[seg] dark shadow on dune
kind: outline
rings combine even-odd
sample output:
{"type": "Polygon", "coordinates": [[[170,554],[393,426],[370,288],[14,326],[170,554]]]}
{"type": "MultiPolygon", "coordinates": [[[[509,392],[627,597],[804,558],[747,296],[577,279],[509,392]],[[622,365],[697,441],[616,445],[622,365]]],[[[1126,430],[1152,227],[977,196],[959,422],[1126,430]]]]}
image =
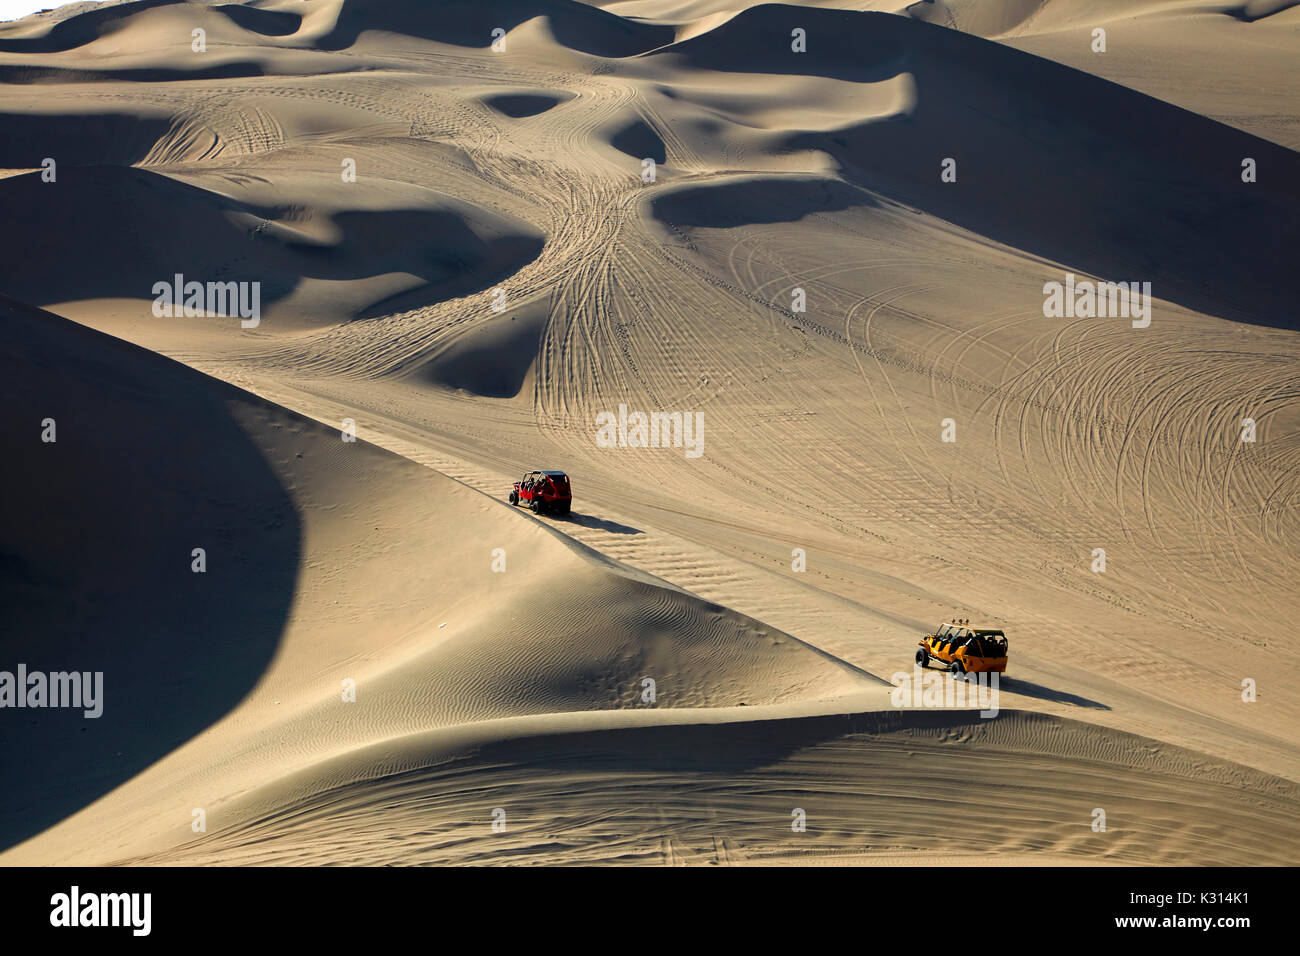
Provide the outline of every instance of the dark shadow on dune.
{"type": "MultiPolygon", "coordinates": [[[[358,312],[356,318],[371,319],[420,308],[442,300],[485,291],[502,282],[539,257],[546,241],[541,235],[504,235],[481,239],[460,217],[446,211],[401,211],[345,213],[335,216],[335,222],[357,221],[356,237],[364,242],[364,236],[377,234],[377,240],[369,245],[341,247],[337,254],[355,251],[379,274],[386,262],[410,261],[412,255],[419,257],[410,270],[425,280],[425,285],[374,302],[358,312]],[[415,242],[389,230],[392,224],[402,222],[407,215],[412,228],[418,229],[415,242]],[[422,251],[431,239],[437,242],[428,252],[422,251]],[[387,259],[375,254],[389,249],[387,259]]],[[[497,382],[508,382],[519,370],[513,364],[497,371],[497,382]]],[[[492,387],[501,391],[512,386],[499,383],[492,387]]],[[[512,392],[493,397],[509,397],[518,392],[512,392]]]]}
{"type": "MultiPolygon", "coordinates": [[[[889,712],[819,716],[739,722],[610,729],[500,742],[483,747],[478,758],[534,766],[557,772],[581,767],[611,770],[619,766],[636,773],[660,771],[716,775],[753,770],[780,762],[803,750],[856,734],[880,735],[914,730],[948,730],[981,724],[981,718],[969,711],[902,709],[889,712]]],[[[1053,718],[1025,715],[1050,722],[1053,718]]]]}
{"type": "Polygon", "coordinates": [[[144,159],[158,140],[169,131],[169,118],[148,118],[118,113],[0,113],[0,167],[15,169],[40,167],[45,158],[53,158],[57,164],[70,166],[96,164],[129,165],[144,159]]]}
{"type": "MultiPolygon", "coordinates": [[[[231,410],[249,396],[164,358],[51,315],[0,298],[0,375],[5,383],[8,408],[0,423],[5,464],[0,481],[0,599],[6,623],[0,631],[0,670],[103,672],[103,714],[85,719],[81,709],[0,710],[0,765],[5,768],[0,797],[0,850],[35,835],[125,782],[219,720],[250,691],[273,657],[291,606],[300,558],[300,525],[294,503],[231,410]],[[191,571],[194,548],[206,549],[206,573],[191,571]],[[44,420],[54,420],[56,442],[42,442],[44,420]]],[[[188,833],[190,807],[175,807],[177,835],[188,833]]]]}
{"type": "Polygon", "coordinates": [[[646,158],[653,158],[657,164],[664,164],[666,160],[666,150],[662,139],[643,120],[637,120],[611,135],[610,144],[620,151],[639,160],[646,158]]]}
{"type": "Polygon", "coordinates": [[[186,69],[150,67],[112,69],[77,69],[39,65],[0,65],[0,82],[10,84],[126,82],[152,83],[173,82],[207,79],[231,79],[272,75],[301,75],[291,72],[270,69],[266,63],[250,60],[242,60],[186,69]]]}
{"type": "Polygon", "coordinates": [[[372,30],[390,32],[464,47],[487,48],[493,41],[493,29],[512,30],[521,23],[545,16],[558,42],[566,47],[598,56],[615,58],[632,56],[673,42],[674,28],[628,20],[576,0],[497,0],[489,5],[472,0],[446,0],[437,4],[413,3],[408,0],[345,0],[335,27],[317,42],[320,49],[339,50],[352,46],[363,31],[372,30]]]}
{"type": "MultiPolygon", "coordinates": [[[[435,301],[482,291],[511,275],[540,255],[545,241],[540,235],[503,235],[481,238],[460,215],[447,210],[401,210],[340,212],[332,220],[344,232],[341,241],[325,246],[286,242],[284,247],[293,255],[289,265],[306,278],[355,279],[391,272],[409,272],[423,279],[427,286],[403,297],[404,309],[435,301]]],[[[374,306],[365,314],[391,310],[392,300],[386,300],[382,310],[374,306]]]]}
{"type": "Polygon", "coordinates": [[[1088,74],[964,33],[895,15],[770,5],[749,9],[731,21],[661,52],[692,68],[822,76],[867,83],[912,73],[918,96],[907,115],[871,121],[838,131],[791,133],[780,144],[783,148],[824,150],[840,162],[844,179],[1018,249],[1108,281],[1151,281],[1153,296],[1201,312],[1260,325],[1298,328],[1289,276],[1296,248],[1300,248],[1300,155],[1265,140],[1088,74]],[[790,24],[807,29],[808,53],[790,51],[790,24]],[[957,182],[941,181],[941,161],[956,159],[957,182]],[[1241,181],[1246,157],[1256,162],[1258,182],[1241,181]]]}
{"type": "Polygon", "coordinates": [[[549,94],[503,94],[484,98],[484,103],[505,115],[514,118],[524,118],[542,114],[563,102],[560,97],[549,94]]]}
{"type": "Polygon", "coordinates": [[[1226,14],[1244,22],[1252,23],[1300,5],[1300,0],[1251,0],[1251,2],[1223,11],[1226,14]]]}
{"type": "Polygon", "coordinates": [[[626,535],[643,534],[642,530],[616,522],[572,511],[566,518],[562,519],[574,524],[591,529],[604,531],[609,533],[626,535]]]}
{"type": "Polygon", "coordinates": [[[270,37],[280,37],[294,34],[302,25],[302,16],[289,11],[261,9],[240,4],[224,4],[211,8],[227,17],[244,30],[270,37]]]}
{"type": "Polygon", "coordinates": [[[265,223],[285,215],[285,210],[249,205],[143,169],[106,166],[60,166],[56,183],[46,183],[37,172],[0,180],[0,252],[7,266],[0,280],[0,293],[40,305],[99,297],[154,298],[153,284],[173,281],[174,273],[199,282],[259,282],[262,308],[291,293],[303,277],[343,281],[399,272],[411,273],[425,282],[411,297],[420,304],[483,290],[540,254],[544,241],[539,234],[498,230],[480,236],[456,210],[434,209],[341,212],[332,219],[342,236],[327,245],[265,223]],[[239,212],[250,218],[241,225],[231,217],[239,212]]]}
{"type": "Polygon", "coordinates": [[[1008,692],[1038,699],[1062,703],[1089,709],[1112,710],[1109,706],[1091,699],[1017,678],[1008,678],[1004,675],[1000,680],[1000,688],[1008,692]]]}
{"type": "MultiPolygon", "coordinates": [[[[889,711],[710,723],[665,724],[647,727],[621,727],[493,740],[478,746],[470,753],[452,758],[468,767],[527,767],[539,774],[595,771],[605,778],[626,770],[629,780],[646,773],[690,773],[712,778],[771,767],[813,747],[858,736],[866,748],[874,747],[873,739],[892,736],[899,742],[910,739],[911,732],[957,732],[988,727],[1003,721],[1026,725],[1026,737],[1040,736],[1044,730],[1091,733],[1095,726],[1083,722],[1030,711],[1005,710],[989,721],[979,717],[977,711],[906,708],[889,711]]],[[[1106,728],[1105,733],[1138,747],[1153,740],[1106,728]]],[[[386,782],[427,777],[427,767],[385,776],[386,782]]],[[[968,745],[955,739],[950,745],[958,753],[968,745]]],[[[373,779],[346,786],[371,787],[373,779]]],[[[938,738],[926,747],[946,746],[938,738]]],[[[1075,755],[1065,751],[1061,755],[1073,759],[1075,755]]]]}
{"type": "Polygon", "coordinates": [[[519,394],[536,359],[548,316],[547,303],[535,301],[509,313],[479,321],[436,352],[414,370],[416,378],[440,387],[492,398],[513,398],[519,394]]]}
{"type": "Polygon", "coordinates": [[[689,185],[658,193],[651,201],[651,210],[656,217],[677,226],[719,228],[798,221],[811,214],[876,204],[865,191],[836,180],[790,176],[755,176],[702,185],[689,185]]]}

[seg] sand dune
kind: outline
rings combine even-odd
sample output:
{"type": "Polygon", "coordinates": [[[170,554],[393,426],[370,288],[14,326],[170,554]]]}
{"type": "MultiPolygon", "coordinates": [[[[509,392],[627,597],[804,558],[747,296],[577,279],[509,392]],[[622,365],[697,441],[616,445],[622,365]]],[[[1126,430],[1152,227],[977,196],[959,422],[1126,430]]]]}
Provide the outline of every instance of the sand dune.
{"type": "Polygon", "coordinates": [[[1300,676],[1285,635],[1300,571],[1300,398],[1290,258],[1300,239],[1300,173],[1290,66],[1300,6],[1091,1],[735,3],[720,0],[413,4],[404,0],[318,0],[199,4],[139,0],[48,13],[0,27],[1,371],[19,405],[4,417],[8,509],[0,527],[0,587],[15,616],[0,638],[6,666],[104,671],[105,716],[4,711],[3,760],[25,768],[0,799],[0,862],[20,864],[625,863],[1014,863],[1275,865],[1295,863],[1300,676]],[[896,709],[888,680],[910,668],[918,633],[958,615],[1006,629],[1013,650],[997,718],[963,705],[896,709]],[[704,416],[701,450],[598,446],[596,416],[620,408],[704,416]],[[1044,314],[1044,286],[1067,277],[1151,283],[1150,318],[1044,314]],[[179,274],[199,282],[258,283],[259,318],[155,314],[153,287],[179,274]],[[511,480],[537,466],[568,470],[577,495],[568,520],[538,518],[505,502],[511,480]],[[1108,53],[1090,52],[1093,28],[1108,30],[1108,53]]]}
{"type": "Polygon", "coordinates": [[[481,724],[473,731],[428,733],[344,756],[240,799],[229,811],[245,820],[212,840],[200,840],[130,862],[173,865],[221,862],[313,864],[344,858],[373,866],[399,856],[413,864],[607,862],[678,865],[807,862],[866,863],[883,858],[933,864],[992,858],[1021,863],[1190,864],[1288,863],[1297,787],[1227,764],[1207,766],[1196,756],[1121,734],[1099,735],[1088,726],[1019,712],[972,724],[960,715],[893,713],[751,721],[730,712],[683,722],[668,715],[651,725],[624,710],[598,720],[534,719],[518,725],[481,724]],[[1096,802],[1111,808],[1107,835],[1077,827],[1096,802]],[[809,833],[791,832],[793,810],[806,811],[809,833]],[[492,834],[493,811],[504,811],[505,832],[492,834]]]}
{"type": "MultiPolygon", "coordinates": [[[[1122,88],[944,30],[885,15],[808,10],[802,17],[820,53],[807,63],[817,74],[861,81],[878,81],[905,73],[915,82],[915,107],[902,109],[890,123],[874,120],[824,136],[794,135],[782,144],[787,149],[818,149],[837,159],[846,178],[1015,248],[1110,279],[1137,267],[1162,289],[1162,296],[1194,310],[1256,322],[1294,326],[1288,295],[1275,280],[1288,250],[1300,244],[1300,158],[1292,152],[1122,88]],[[953,156],[973,187],[953,190],[935,174],[936,157],[953,156]],[[1243,183],[1236,173],[1244,156],[1270,167],[1269,184],[1243,183]],[[1055,111],[1060,102],[1088,104],[1085,113],[1071,115],[1068,130],[1055,111]],[[864,21],[861,34],[848,25],[864,21]]],[[[752,9],[715,30],[661,53],[680,56],[692,69],[750,71],[748,52],[775,34],[789,14],[777,7],[752,9]]],[[[804,62],[787,48],[774,50],[768,72],[804,71],[804,62]]]]}
{"type": "Polygon", "coordinates": [[[1000,41],[1025,51],[1089,72],[1294,149],[1300,145],[1300,101],[1292,77],[1296,33],[1300,26],[1300,5],[1292,0],[1253,0],[1249,3],[1131,2],[1084,0],[1011,0],[1003,3],[939,0],[911,5],[906,11],[913,17],[1000,41]],[[1094,48],[1094,30],[1106,31],[1104,52],[1094,48]]]}
{"type": "Polygon", "coordinates": [[[587,550],[512,510],[437,474],[158,357],[41,312],[6,304],[5,373],[21,403],[5,443],[19,452],[7,486],[36,513],[58,519],[56,526],[5,525],[6,602],[20,611],[5,651],[21,660],[55,663],[72,656],[107,675],[111,709],[101,723],[32,721],[42,739],[20,785],[6,788],[6,841],[38,831],[93,797],[126,783],[71,825],[169,833],[189,817],[147,824],[131,813],[139,794],[157,791],[125,782],[152,763],[170,798],[203,806],[282,777],[287,770],[401,734],[507,716],[639,706],[648,675],[657,681],[656,707],[752,706],[878,689],[879,682],[796,640],[587,550]],[[18,433],[14,424],[53,416],[59,439],[50,446],[18,433]],[[360,687],[355,711],[340,700],[344,677],[360,687]],[[59,598],[71,588],[89,599],[71,615],[59,598]],[[149,713],[186,711],[161,734],[149,713]],[[189,554],[204,546],[210,570],[195,574],[189,554]],[[94,496],[80,493],[78,477],[95,476],[94,496]],[[66,760],[81,769],[76,781],[55,770],[66,760]],[[508,574],[491,569],[498,547],[508,574]],[[113,503],[136,501],[138,513],[113,503]]]}

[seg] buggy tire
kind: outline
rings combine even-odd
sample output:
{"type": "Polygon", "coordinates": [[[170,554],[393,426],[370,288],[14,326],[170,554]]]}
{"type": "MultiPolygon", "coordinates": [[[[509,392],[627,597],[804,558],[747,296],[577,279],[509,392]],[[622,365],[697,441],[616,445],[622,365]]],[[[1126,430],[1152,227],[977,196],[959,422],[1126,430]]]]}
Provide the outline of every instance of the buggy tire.
{"type": "Polygon", "coordinates": [[[516,491],[512,491],[509,496],[509,501],[512,506],[517,505],[518,501],[518,494],[516,491]]]}
{"type": "Polygon", "coordinates": [[[952,673],[958,675],[962,675],[966,673],[964,665],[960,660],[957,660],[952,663],[952,673]]]}
{"type": "Polygon", "coordinates": [[[915,660],[917,665],[923,668],[927,668],[929,663],[929,656],[925,649],[919,648],[916,653],[915,660]]]}
{"type": "Polygon", "coordinates": [[[535,514],[541,514],[541,505],[538,498],[533,498],[530,503],[530,509],[535,514]]]}

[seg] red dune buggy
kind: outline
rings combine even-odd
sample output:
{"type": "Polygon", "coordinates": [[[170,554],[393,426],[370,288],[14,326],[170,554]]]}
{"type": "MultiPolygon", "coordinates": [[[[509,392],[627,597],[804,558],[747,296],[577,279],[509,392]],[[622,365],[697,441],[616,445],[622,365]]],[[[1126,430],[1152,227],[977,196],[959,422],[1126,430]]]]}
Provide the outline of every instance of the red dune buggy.
{"type": "Polygon", "coordinates": [[[512,505],[523,504],[529,506],[534,513],[543,514],[566,515],[570,513],[572,497],[569,478],[564,472],[551,470],[537,470],[525,474],[521,480],[514,483],[508,499],[512,505]]]}

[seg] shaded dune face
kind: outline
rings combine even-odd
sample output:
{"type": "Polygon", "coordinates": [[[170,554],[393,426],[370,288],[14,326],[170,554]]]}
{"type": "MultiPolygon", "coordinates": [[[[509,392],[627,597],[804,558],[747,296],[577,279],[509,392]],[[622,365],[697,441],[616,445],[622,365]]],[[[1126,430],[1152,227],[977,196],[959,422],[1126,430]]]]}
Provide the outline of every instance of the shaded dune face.
{"type": "MultiPolygon", "coordinates": [[[[176,6],[175,0],[137,0],[129,3],[88,10],[57,23],[41,36],[0,38],[0,52],[29,53],[56,53],[70,51],[130,27],[134,19],[151,11],[176,6]]],[[[301,26],[302,17],[293,12],[261,9],[237,4],[214,5],[195,5],[191,18],[217,15],[256,35],[264,37],[284,37],[293,35],[301,26]]]]}
{"type": "Polygon", "coordinates": [[[547,315],[546,306],[535,304],[477,325],[444,346],[419,367],[415,374],[417,378],[447,389],[462,390],[488,398],[511,398],[519,396],[536,358],[547,315]]]}
{"type": "Polygon", "coordinates": [[[283,37],[292,35],[301,27],[303,17],[290,11],[261,9],[239,4],[224,4],[213,8],[247,31],[267,37],[283,37]]]}
{"type": "Polygon", "coordinates": [[[485,103],[503,114],[512,118],[527,118],[542,114],[561,104],[565,98],[555,94],[538,92],[534,93],[502,94],[484,98],[485,103]]]}
{"type": "Polygon", "coordinates": [[[0,366],[12,410],[0,424],[7,461],[0,483],[7,506],[0,521],[0,595],[7,623],[0,631],[0,670],[103,672],[103,715],[85,720],[81,710],[4,711],[3,756],[6,783],[0,795],[0,847],[6,848],[63,819],[138,774],[233,709],[260,677],[275,651],[291,604],[300,555],[299,519],[290,498],[231,410],[239,391],[136,348],[5,300],[0,303],[0,366]],[[207,573],[191,571],[196,546],[207,552],[207,573]],[[56,442],[41,441],[44,420],[54,420],[56,442]]]}
{"type": "Polygon", "coordinates": [[[207,64],[197,64],[190,68],[175,68],[153,67],[110,69],[85,69],[56,66],[0,66],[0,82],[17,85],[37,85],[50,82],[91,84],[106,81],[118,81],[144,83],[164,83],[177,81],[235,79],[261,76],[270,73],[265,62],[257,60],[244,60],[207,64]]]}
{"type": "Polygon", "coordinates": [[[1153,295],[1196,310],[1254,324],[1296,329],[1290,293],[1278,281],[1300,241],[1300,154],[1115,84],[978,38],[898,16],[800,9],[798,13],[817,55],[792,53],[781,29],[794,14],[787,8],[761,7],[746,11],[718,28],[662,51],[697,69],[815,75],[875,83],[907,71],[915,78],[915,104],[906,116],[825,133],[790,134],[784,147],[825,151],[840,164],[843,178],[1011,246],[1111,281],[1151,281],[1153,295]],[[1243,183],[1241,163],[1247,156],[1269,171],[1266,182],[1243,183]],[[940,179],[940,160],[956,158],[960,189],[940,179]]]}
{"type": "Polygon", "coordinates": [[[168,131],[169,121],[162,117],[148,117],[123,113],[25,113],[0,113],[0,168],[22,169],[39,167],[47,156],[67,165],[89,165],[98,164],[129,165],[140,162],[168,131]]]}
{"type": "Polygon", "coordinates": [[[630,21],[574,0],[505,0],[489,4],[460,0],[434,5],[411,4],[402,0],[344,0],[335,27],[316,42],[320,49],[339,50],[353,46],[364,31],[385,31],[465,47],[487,47],[492,43],[494,29],[509,31],[529,20],[544,16],[559,43],[572,49],[602,57],[630,57],[673,41],[673,28],[630,21]]]}
{"type": "Polygon", "coordinates": [[[665,164],[667,155],[663,140],[645,122],[637,120],[613,132],[609,139],[610,145],[622,152],[638,160],[651,157],[658,164],[665,164]]]}
{"type": "Polygon", "coordinates": [[[770,178],[757,177],[702,186],[688,185],[657,195],[651,203],[652,212],[657,218],[677,226],[716,228],[732,228],[746,225],[796,222],[813,213],[842,210],[876,204],[869,193],[837,180],[792,177],[770,178]]]}
{"type": "Polygon", "coordinates": [[[1227,12],[1231,15],[1246,22],[1254,22],[1294,8],[1300,5],[1300,0],[1248,0],[1248,2],[1238,7],[1230,8],[1227,12]]]}
{"type": "Polygon", "coordinates": [[[30,232],[6,231],[3,252],[12,267],[0,281],[0,292],[36,304],[99,298],[153,299],[153,286],[182,273],[188,280],[258,282],[264,309],[288,295],[305,279],[349,281],[387,273],[408,273],[422,282],[418,290],[403,297],[407,307],[484,289],[540,254],[543,239],[521,225],[480,236],[457,208],[335,212],[331,219],[337,238],[323,241],[295,230],[291,210],[253,206],[143,169],[107,166],[61,167],[57,184],[44,183],[37,172],[0,180],[0,197],[10,224],[30,232]],[[36,233],[49,236],[49,244],[29,240],[36,233]],[[58,223],[58,230],[47,230],[43,224],[58,223]]]}

